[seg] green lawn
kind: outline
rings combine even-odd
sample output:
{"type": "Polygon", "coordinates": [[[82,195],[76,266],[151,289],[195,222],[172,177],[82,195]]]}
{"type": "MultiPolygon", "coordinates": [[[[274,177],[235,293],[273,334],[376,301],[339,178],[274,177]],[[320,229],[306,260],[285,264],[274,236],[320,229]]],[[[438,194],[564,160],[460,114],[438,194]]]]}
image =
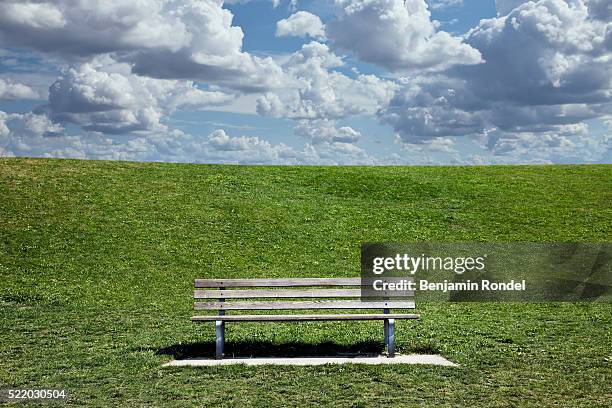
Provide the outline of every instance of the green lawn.
{"type": "MultiPolygon", "coordinates": [[[[358,276],[360,242],[367,241],[612,242],[612,166],[386,167],[260,167],[17,159],[0,159],[0,388],[64,387],[70,391],[69,404],[105,406],[375,406],[612,406],[612,305],[608,303],[559,304],[430,303],[417,305],[423,319],[397,323],[398,352],[438,352],[462,366],[456,368],[417,366],[376,366],[161,368],[161,364],[176,356],[213,355],[214,325],[190,323],[194,277],[358,276]]],[[[227,352],[243,355],[311,354],[317,351],[374,351],[382,349],[382,322],[356,323],[275,323],[227,324],[227,352]]]]}

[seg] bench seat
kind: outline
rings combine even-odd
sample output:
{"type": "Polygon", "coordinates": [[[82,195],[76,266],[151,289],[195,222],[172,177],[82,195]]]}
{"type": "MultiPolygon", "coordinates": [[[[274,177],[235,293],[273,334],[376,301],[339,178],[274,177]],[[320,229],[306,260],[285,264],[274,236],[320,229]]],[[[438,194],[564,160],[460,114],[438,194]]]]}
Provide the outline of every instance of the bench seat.
{"type": "Polygon", "coordinates": [[[395,319],[419,319],[421,315],[415,314],[405,314],[395,313],[393,314],[294,314],[272,315],[227,315],[219,316],[215,315],[199,316],[194,316],[190,319],[195,322],[201,321],[205,322],[216,321],[349,321],[353,320],[358,321],[395,319]]]}

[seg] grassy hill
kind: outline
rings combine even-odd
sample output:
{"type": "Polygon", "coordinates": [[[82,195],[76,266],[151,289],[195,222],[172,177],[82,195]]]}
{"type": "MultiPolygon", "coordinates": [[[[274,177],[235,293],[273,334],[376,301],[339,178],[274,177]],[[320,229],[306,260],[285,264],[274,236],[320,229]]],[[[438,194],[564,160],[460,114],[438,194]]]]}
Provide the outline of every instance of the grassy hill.
{"type": "MultiPolygon", "coordinates": [[[[398,323],[397,342],[399,352],[438,352],[462,366],[458,368],[399,366],[385,367],[361,366],[289,367],[160,368],[162,363],[176,356],[213,354],[214,326],[190,324],[194,277],[358,276],[360,243],[366,241],[608,242],[612,240],[612,166],[384,167],[262,167],[16,159],[0,159],[0,384],[9,387],[67,387],[70,403],[96,405],[167,406],[293,405],[378,406],[387,405],[465,406],[611,406],[609,385],[612,361],[612,304],[585,304],[420,304],[421,321],[398,323]]],[[[228,324],[227,353],[267,355],[271,353],[310,354],[318,347],[331,352],[382,349],[382,323],[263,324],[228,324]]]]}

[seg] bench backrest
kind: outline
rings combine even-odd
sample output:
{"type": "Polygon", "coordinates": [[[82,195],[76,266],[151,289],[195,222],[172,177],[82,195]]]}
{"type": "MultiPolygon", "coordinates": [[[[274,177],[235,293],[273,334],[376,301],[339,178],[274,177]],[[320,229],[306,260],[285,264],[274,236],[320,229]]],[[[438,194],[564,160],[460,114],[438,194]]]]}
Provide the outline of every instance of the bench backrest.
{"type": "Polygon", "coordinates": [[[291,278],[289,279],[196,279],[194,297],[196,301],[194,305],[195,310],[219,311],[219,315],[229,310],[295,310],[318,309],[383,309],[386,313],[390,309],[414,309],[415,305],[412,292],[406,292],[402,297],[376,301],[361,301],[361,278],[291,278]]]}

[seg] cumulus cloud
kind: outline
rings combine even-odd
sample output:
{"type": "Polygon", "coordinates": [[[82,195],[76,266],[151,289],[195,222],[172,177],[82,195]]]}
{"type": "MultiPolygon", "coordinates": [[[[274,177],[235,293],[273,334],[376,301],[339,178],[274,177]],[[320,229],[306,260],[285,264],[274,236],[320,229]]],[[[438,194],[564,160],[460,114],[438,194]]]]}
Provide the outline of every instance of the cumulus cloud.
{"type": "Polygon", "coordinates": [[[398,143],[404,148],[413,152],[438,152],[451,153],[456,154],[457,152],[454,147],[456,143],[455,140],[449,137],[435,137],[435,138],[426,140],[421,143],[407,143],[403,142],[401,138],[398,138],[398,143]]]}
{"type": "Polygon", "coordinates": [[[572,125],[560,126],[554,131],[538,132],[503,132],[496,130],[489,131],[483,140],[492,152],[505,163],[519,162],[564,163],[595,163],[602,162],[606,163],[612,161],[612,138],[605,134],[597,135],[592,133],[587,124],[581,123],[572,125]]]}
{"type": "Polygon", "coordinates": [[[269,164],[372,164],[376,161],[362,149],[347,143],[335,142],[316,145],[308,144],[301,149],[294,149],[283,143],[274,144],[257,137],[231,136],[221,129],[216,130],[207,136],[196,136],[176,130],[140,136],[115,137],[96,133],[69,135],[61,125],[53,123],[47,115],[34,113],[20,114],[10,114],[0,111],[0,157],[19,156],[93,159],[208,163],[269,164]]]}
{"type": "Polygon", "coordinates": [[[288,36],[305,37],[311,37],[318,40],[325,40],[325,28],[319,17],[306,11],[299,11],[287,18],[277,22],[276,35],[278,37],[288,36]]]}
{"type": "Polygon", "coordinates": [[[0,3],[0,37],[10,44],[30,46],[41,51],[57,53],[64,55],[93,55],[106,52],[147,48],[165,48],[176,51],[186,45],[190,39],[187,27],[180,18],[169,13],[170,3],[151,0],[88,2],[68,0],[44,1],[34,1],[8,0],[0,3]]]}
{"type": "MultiPolygon", "coordinates": [[[[134,64],[134,72],[143,75],[168,79],[194,79],[220,85],[247,92],[257,92],[281,86],[283,82],[283,72],[271,57],[258,57],[242,51],[242,43],[243,33],[240,27],[232,26],[233,15],[230,11],[222,8],[222,0],[185,0],[169,14],[180,18],[189,34],[187,42],[176,50],[167,48],[144,50],[125,55],[125,60],[134,64]]],[[[171,5],[178,4],[171,1],[171,5]]]]}
{"type": "Polygon", "coordinates": [[[373,75],[359,75],[354,79],[333,69],[343,65],[342,59],[329,50],[327,45],[316,42],[312,42],[302,46],[301,50],[293,54],[283,66],[286,76],[293,87],[264,95],[258,100],[257,111],[263,115],[296,119],[334,119],[357,114],[372,114],[390,99],[396,86],[393,82],[382,79],[373,75]]]}
{"type": "Polygon", "coordinates": [[[481,55],[478,50],[463,42],[461,38],[453,36],[446,32],[437,30],[437,24],[431,20],[429,10],[424,0],[365,0],[357,2],[349,0],[336,0],[337,10],[337,18],[327,23],[327,35],[334,47],[354,53],[361,60],[379,65],[392,71],[435,70],[442,70],[454,65],[470,65],[482,63],[481,55]]]}
{"type": "Polygon", "coordinates": [[[98,55],[104,53],[115,53],[123,60],[132,63],[134,72],[145,75],[167,79],[184,79],[201,80],[247,91],[266,89],[277,86],[283,74],[271,58],[261,58],[242,51],[243,32],[240,27],[232,26],[233,14],[222,7],[223,0],[151,0],[88,2],[68,0],[46,1],[8,1],[0,3],[0,40],[13,46],[20,45],[70,58],[98,55]]]}
{"type": "Polygon", "coordinates": [[[39,99],[39,95],[29,86],[0,78],[0,100],[7,100],[32,99],[39,99]]]}
{"type": "Polygon", "coordinates": [[[8,114],[2,111],[0,111],[0,137],[5,137],[9,135],[10,131],[7,125],[8,114]]]}
{"type": "MultiPolygon", "coordinates": [[[[236,136],[229,136],[222,128],[214,131],[204,139],[196,138],[190,135],[181,135],[185,140],[179,144],[181,152],[171,149],[162,149],[167,154],[172,153],[177,159],[182,161],[184,157],[196,157],[198,161],[220,163],[262,164],[372,164],[375,160],[364,150],[349,143],[335,142],[315,144],[308,144],[301,149],[292,148],[283,143],[273,144],[258,137],[236,136]]],[[[157,149],[164,145],[162,141],[153,139],[157,149]]],[[[174,145],[174,141],[169,141],[174,145]]]]}
{"type": "Polygon", "coordinates": [[[52,122],[47,115],[38,113],[10,114],[0,111],[0,157],[14,156],[49,157],[115,160],[258,164],[435,164],[488,164],[574,162],[598,162],[611,160],[612,137],[605,135],[599,138],[588,137],[585,129],[568,129],[561,135],[548,134],[544,136],[527,133],[509,134],[495,131],[482,140],[491,144],[497,155],[485,157],[475,154],[468,157],[462,157],[458,155],[452,138],[435,138],[419,144],[411,144],[400,141],[404,151],[377,158],[354,144],[340,141],[326,140],[308,143],[301,149],[292,148],[282,143],[274,144],[257,137],[232,136],[220,129],[214,131],[207,136],[196,136],[177,130],[150,134],[146,136],[116,136],[91,133],[68,134],[62,126],[52,122]],[[575,132],[580,134],[576,139],[575,132]]]}
{"type": "Polygon", "coordinates": [[[610,53],[603,44],[608,24],[589,17],[587,4],[583,1],[541,0],[523,4],[506,16],[482,21],[480,25],[468,33],[466,41],[480,50],[487,62],[479,66],[456,68],[458,75],[468,78],[475,93],[488,99],[508,100],[527,105],[609,101],[612,66],[609,61],[610,53]]]}
{"type": "Polygon", "coordinates": [[[175,110],[186,106],[199,108],[229,102],[233,96],[217,91],[209,91],[198,89],[192,81],[163,80],[139,76],[132,73],[129,64],[117,62],[108,56],[96,58],[90,62],[71,67],[49,88],[49,109],[54,120],[71,122],[81,125],[84,129],[106,133],[125,133],[139,131],[153,132],[168,130],[161,120],[175,110]]]}
{"type": "MultiPolygon", "coordinates": [[[[335,0],[337,13],[325,26],[318,17],[302,10],[278,22],[276,34],[316,38],[288,56],[260,57],[243,51],[243,29],[233,25],[233,16],[220,0],[149,0],[90,2],[70,0],[0,0],[0,43],[11,46],[10,54],[0,50],[1,63],[12,71],[0,80],[0,99],[37,99],[52,80],[48,103],[34,113],[0,114],[0,154],[150,160],[261,163],[378,163],[356,142],[370,136],[340,124],[344,118],[356,115],[374,116],[394,129],[406,153],[424,156],[423,162],[434,163],[442,155],[458,165],[469,159],[459,158],[458,138],[479,142],[501,162],[511,162],[513,157],[525,162],[601,160],[611,153],[609,133],[598,139],[584,122],[593,119],[609,120],[612,109],[612,5],[606,0],[496,0],[497,18],[483,20],[461,38],[441,31],[426,7],[442,8],[461,3],[457,0],[335,0]],[[246,135],[231,135],[220,129],[202,137],[171,129],[167,124],[172,113],[181,109],[231,109],[297,121],[293,132],[307,144],[301,150],[246,135]],[[345,64],[344,52],[390,71],[380,75],[365,75],[345,64]],[[67,66],[55,82],[57,65],[67,66]],[[74,128],[65,123],[80,125],[82,132],[74,135],[74,128]],[[19,47],[36,50],[26,55],[19,47]]],[[[406,163],[416,158],[401,156],[396,163],[406,163]]],[[[476,153],[474,163],[491,160],[476,153]]]]}
{"type": "Polygon", "coordinates": [[[23,114],[18,113],[12,114],[7,114],[2,112],[3,116],[2,120],[6,127],[8,122],[12,122],[11,129],[11,133],[24,137],[53,136],[61,134],[64,129],[62,125],[55,123],[53,123],[47,115],[30,112],[23,114]]]}
{"type": "Polygon", "coordinates": [[[432,138],[450,136],[460,136],[480,133],[483,129],[484,122],[481,111],[477,109],[463,109],[455,105],[463,106],[478,102],[463,88],[457,90],[463,83],[449,80],[443,77],[421,79],[420,82],[410,82],[397,91],[387,106],[377,112],[383,122],[390,124],[404,141],[408,143],[419,143],[432,138]]]}
{"type": "Polygon", "coordinates": [[[331,143],[337,142],[342,143],[357,143],[362,136],[360,132],[348,126],[336,127],[336,123],[332,120],[321,119],[319,120],[300,120],[295,129],[296,134],[308,140],[313,144],[319,144],[324,142],[331,143]]]}
{"type": "Polygon", "coordinates": [[[48,115],[35,113],[17,114],[10,114],[0,111],[0,156],[57,157],[120,160],[171,161],[237,163],[260,164],[296,160],[298,154],[282,143],[275,145],[255,137],[230,137],[222,130],[216,130],[206,137],[199,137],[175,130],[150,134],[146,137],[140,136],[115,138],[97,133],[87,133],[75,135],[68,135],[62,126],[52,122],[48,115]]]}
{"type": "MultiPolygon", "coordinates": [[[[498,153],[508,150],[510,146],[521,147],[539,135],[545,140],[557,140],[570,129],[589,119],[605,117],[612,109],[612,55],[605,42],[609,24],[589,14],[591,9],[585,1],[540,0],[535,2],[519,2],[517,7],[496,18],[484,20],[466,35],[466,43],[480,51],[486,63],[470,66],[456,66],[437,76],[413,77],[398,90],[387,107],[379,111],[379,116],[383,122],[391,124],[404,142],[415,143],[437,137],[493,134],[490,132],[502,132],[507,135],[496,140],[505,140],[503,149],[490,143],[488,147],[498,153]],[[519,139],[511,133],[522,134],[519,139]]],[[[503,7],[514,7],[514,3],[504,2],[503,7]]]]}
{"type": "Polygon", "coordinates": [[[231,137],[226,134],[224,130],[220,129],[211,133],[208,137],[209,144],[216,149],[222,151],[237,151],[260,150],[258,149],[265,150],[270,149],[271,145],[269,142],[260,139],[256,137],[238,136],[240,137],[231,137]]]}
{"type": "Polygon", "coordinates": [[[31,155],[37,155],[36,145],[41,143],[41,141],[48,140],[57,143],[56,136],[61,135],[64,131],[63,126],[52,122],[48,116],[43,114],[36,114],[31,112],[23,114],[16,113],[10,114],[0,111],[0,156],[31,155]]]}
{"type": "Polygon", "coordinates": [[[544,150],[548,154],[553,153],[555,150],[560,151],[574,149],[575,145],[570,138],[562,133],[552,133],[548,132],[541,134],[535,134],[530,132],[500,133],[493,132],[488,135],[487,141],[489,145],[488,147],[497,154],[501,154],[524,155],[528,153],[532,153],[537,150],[544,150]]]}

